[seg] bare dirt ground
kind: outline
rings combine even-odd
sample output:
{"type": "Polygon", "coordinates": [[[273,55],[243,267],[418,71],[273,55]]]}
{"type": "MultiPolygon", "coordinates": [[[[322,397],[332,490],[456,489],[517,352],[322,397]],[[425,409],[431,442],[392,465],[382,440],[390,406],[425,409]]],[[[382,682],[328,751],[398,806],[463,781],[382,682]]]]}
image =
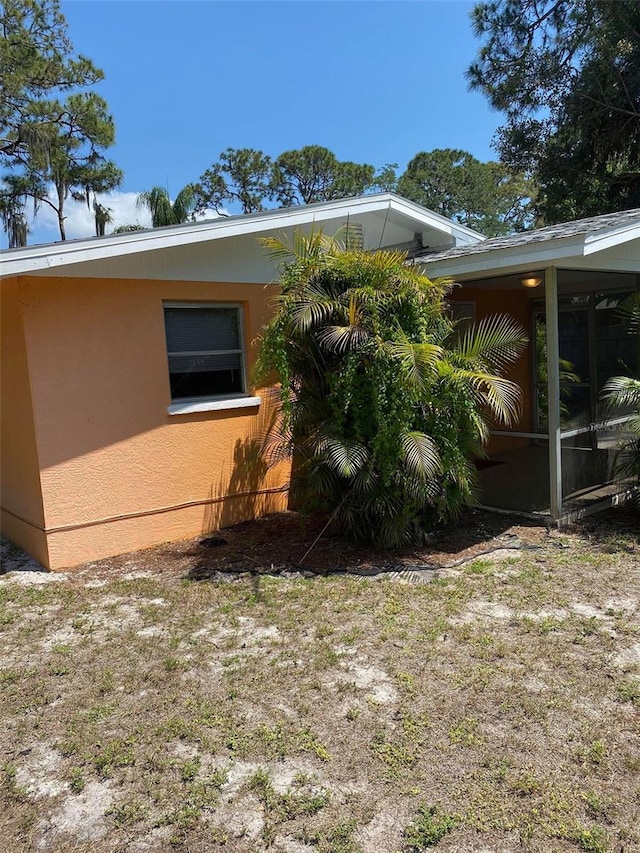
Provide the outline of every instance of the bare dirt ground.
{"type": "Polygon", "coordinates": [[[300,564],[321,528],[291,514],[227,529],[202,540],[173,544],[86,565],[58,575],[43,573],[9,543],[3,543],[0,618],[3,655],[0,670],[0,851],[19,851],[194,851],[257,853],[414,853],[434,847],[440,851],[633,853],[640,850],[640,537],[638,517],[619,510],[560,533],[473,512],[427,547],[392,555],[361,551],[325,535],[300,564]]]}

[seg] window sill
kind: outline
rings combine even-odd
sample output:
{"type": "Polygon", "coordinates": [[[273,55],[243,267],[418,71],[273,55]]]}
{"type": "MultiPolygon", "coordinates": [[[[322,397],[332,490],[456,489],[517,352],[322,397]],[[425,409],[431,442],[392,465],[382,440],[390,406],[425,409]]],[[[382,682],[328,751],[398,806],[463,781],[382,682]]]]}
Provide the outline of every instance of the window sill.
{"type": "Polygon", "coordinates": [[[216,411],[258,407],[261,403],[261,397],[240,397],[238,398],[233,398],[213,400],[205,400],[189,402],[177,402],[170,405],[167,410],[169,415],[181,415],[212,411],[216,411]]]}

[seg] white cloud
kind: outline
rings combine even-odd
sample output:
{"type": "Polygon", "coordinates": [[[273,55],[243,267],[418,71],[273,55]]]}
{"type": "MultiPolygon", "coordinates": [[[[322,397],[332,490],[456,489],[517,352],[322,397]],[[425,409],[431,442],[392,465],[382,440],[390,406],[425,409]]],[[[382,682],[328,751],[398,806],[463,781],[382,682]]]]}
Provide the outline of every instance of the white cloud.
{"type": "MultiPolygon", "coordinates": [[[[115,192],[98,197],[98,201],[103,205],[110,208],[113,221],[108,227],[108,232],[119,225],[137,223],[145,227],[151,227],[151,218],[149,212],[143,208],[138,209],[136,203],[138,192],[115,192]]],[[[69,198],[64,206],[66,238],[71,239],[95,236],[95,221],[92,207],[69,198]]],[[[41,204],[36,218],[31,220],[33,236],[30,242],[46,242],[60,239],[56,213],[48,204],[41,204]]],[[[49,194],[52,199],[54,198],[52,189],[49,194]]]]}
{"type": "MultiPolygon", "coordinates": [[[[107,226],[106,233],[111,233],[115,227],[127,224],[138,224],[144,227],[151,227],[151,215],[145,207],[138,208],[137,203],[138,192],[115,191],[107,195],[98,196],[96,200],[111,210],[112,222],[107,226]]],[[[69,198],[64,204],[66,239],[85,238],[95,236],[95,221],[92,207],[69,198]]],[[[60,239],[56,212],[48,205],[41,204],[36,218],[31,217],[29,244],[52,242],[60,239]]],[[[196,217],[198,221],[217,218],[218,214],[213,210],[207,210],[196,217]]],[[[50,191],[50,198],[54,200],[53,187],[50,191]]]]}

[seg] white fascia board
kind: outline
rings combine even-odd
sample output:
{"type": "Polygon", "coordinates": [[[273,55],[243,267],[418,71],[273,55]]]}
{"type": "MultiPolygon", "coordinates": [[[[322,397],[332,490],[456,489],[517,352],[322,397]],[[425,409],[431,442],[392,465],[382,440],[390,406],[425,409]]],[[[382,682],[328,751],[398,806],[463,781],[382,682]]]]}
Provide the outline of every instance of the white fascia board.
{"type": "Polygon", "coordinates": [[[621,227],[604,230],[588,236],[585,241],[584,255],[588,255],[593,254],[640,238],[640,221],[621,227]]]}
{"type": "Polygon", "coordinates": [[[378,197],[349,200],[353,203],[338,202],[272,211],[259,214],[223,217],[214,220],[187,225],[173,226],[120,235],[43,245],[12,251],[2,262],[2,275],[12,275],[130,254],[189,245],[224,238],[280,229],[334,218],[348,212],[364,213],[383,209],[388,206],[390,200],[378,197]],[[352,202],[366,202],[358,205],[352,202]]]}
{"type": "Polygon", "coordinates": [[[23,274],[117,256],[182,246],[234,236],[239,236],[321,222],[349,214],[358,215],[392,209],[414,220],[417,224],[437,229],[445,233],[459,235],[468,242],[476,242],[485,237],[391,193],[386,193],[350,199],[227,218],[223,217],[210,221],[119,235],[31,247],[20,250],[11,250],[0,263],[0,276],[23,274]]]}
{"type": "Polygon", "coordinates": [[[558,239],[536,244],[528,244],[501,249],[496,249],[430,263],[427,259],[421,263],[429,277],[453,277],[462,276],[469,277],[479,273],[484,277],[506,274],[515,271],[540,268],[564,259],[584,256],[584,235],[577,238],[558,239]]]}
{"type": "Polygon", "coordinates": [[[12,275],[114,257],[150,251],[191,245],[203,242],[288,227],[333,217],[320,215],[318,210],[302,214],[292,213],[288,210],[274,212],[269,215],[223,218],[191,225],[149,230],[105,239],[100,238],[36,247],[17,256],[13,255],[2,261],[2,275],[12,275]]]}

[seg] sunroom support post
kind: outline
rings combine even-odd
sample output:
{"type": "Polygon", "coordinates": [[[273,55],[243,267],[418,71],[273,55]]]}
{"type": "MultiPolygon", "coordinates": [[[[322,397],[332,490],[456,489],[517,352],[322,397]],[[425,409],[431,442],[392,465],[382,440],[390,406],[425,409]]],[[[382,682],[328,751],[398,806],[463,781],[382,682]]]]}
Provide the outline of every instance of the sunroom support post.
{"type": "Polygon", "coordinates": [[[557,271],[557,267],[547,267],[545,271],[545,290],[547,362],[548,388],[547,387],[548,405],[549,452],[550,488],[550,511],[552,520],[558,521],[562,514],[562,483],[560,410],[559,329],[557,271]]]}

